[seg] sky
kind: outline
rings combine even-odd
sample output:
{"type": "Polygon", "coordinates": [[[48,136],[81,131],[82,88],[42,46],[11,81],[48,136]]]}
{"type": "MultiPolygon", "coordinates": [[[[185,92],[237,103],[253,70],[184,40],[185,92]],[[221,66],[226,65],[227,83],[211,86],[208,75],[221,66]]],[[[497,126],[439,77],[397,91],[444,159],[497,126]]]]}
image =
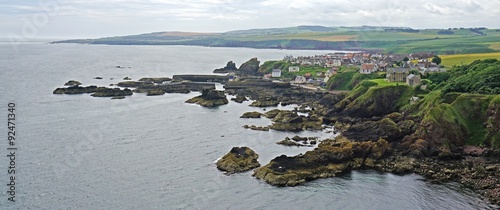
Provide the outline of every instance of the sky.
{"type": "Polygon", "coordinates": [[[14,37],[18,39],[69,38],[95,38],[111,36],[130,35],[162,31],[213,32],[260,28],[274,28],[304,25],[340,26],[359,26],[363,25],[380,26],[395,26],[410,27],[418,29],[435,28],[477,27],[500,28],[500,0],[397,0],[259,0],[106,0],[0,0],[0,37],[14,37]]]}

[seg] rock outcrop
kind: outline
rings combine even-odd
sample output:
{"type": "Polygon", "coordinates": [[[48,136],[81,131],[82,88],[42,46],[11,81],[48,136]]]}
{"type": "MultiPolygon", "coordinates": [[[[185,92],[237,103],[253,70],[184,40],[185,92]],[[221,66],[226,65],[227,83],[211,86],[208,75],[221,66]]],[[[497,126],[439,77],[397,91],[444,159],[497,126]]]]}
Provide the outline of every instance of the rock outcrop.
{"type": "Polygon", "coordinates": [[[252,169],[256,168],[260,166],[260,164],[257,159],[259,158],[258,154],[254,151],[247,147],[233,147],[228,154],[224,155],[221,159],[216,162],[216,165],[219,170],[224,171],[228,174],[230,174],[248,171],[252,169]]]}
{"type": "Polygon", "coordinates": [[[238,94],[235,98],[231,98],[231,100],[236,102],[237,103],[243,103],[244,101],[248,101],[248,100],[245,96],[238,94]]]}
{"type": "Polygon", "coordinates": [[[53,94],[77,94],[92,93],[96,92],[97,88],[98,88],[97,86],[93,86],[81,87],[77,85],[76,86],[72,86],[65,88],[56,88],[53,92],[53,94]]]}
{"type": "Polygon", "coordinates": [[[65,86],[78,86],[82,84],[81,82],[74,80],[70,80],[63,85],[65,86]]]}
{"type": "Polygon", "coordinates": [[[96,89],[96,91],[90,96],[97,97],[110,97],[125,96],[129,96],[133,94],[132,90],[126,88],[124,89],[116,88],[112,88],[100,87],[96,89]]]}
{"type": "Polygon", "coordinates": [[[257,75],[260,63],[257,58],[253,58],[243,63],[239,68],[239,73],[243,75],[257,75]]]}
{"type": "Polygon", "coordinates": [[[233,61],[229,61],[226,65],[225,67],[217,69],[214,70],[213,73],[219,73],[221,74],[228,73],[238,70],[238,68],[237,68],[235,63],[233,61]]]}
{"type": "Polygon", "coordinates": [[[389,143],[382,139],[375,142],[358,142],[344,141],[338,142],[335,140],[326,140],[320,143],[318,147],[312,151],[309,151],[302,155],[291,157],[283,155],[275,158],[268,164],[255,170],[253,176],[263,180],[270,184],[280,186],[293,186],[301,184],[309,180],[320,178],[333,177],[343,173],[351,171],[352,169],[366,167],[374,167],[377,162],[389,151],[389,143]]]}
{"type": "Polygon", "coordinates": [[[248,112],[244,113],[241,117],[240,115],[240,118],[261,118],[261,116],[262,114],[258,112],[254,111],[252,112],[248,112]]]}
{"type": "Polygon", "coordinates": [[[273,110],[266,113],[265,116],[272,119],[273,123],[269,128],[280,131],[292,131],[315,130],[322,130],[322,119],[319,117],[313,115],[309,116],[305,116],[299,115],[294,111],[282,110],[277,111],[273,110]]]}
{"type": "Polygon", "coordinates": [[[186,103],[195,103],[200,105],[204,107],[216,107],[221,105],[228,104],[228,101],[224,92],[223,91],[219,91],[212,89],[205,89],[202,91],[202,95],[198,96],[195,97],[186,101],[186,103]]]}

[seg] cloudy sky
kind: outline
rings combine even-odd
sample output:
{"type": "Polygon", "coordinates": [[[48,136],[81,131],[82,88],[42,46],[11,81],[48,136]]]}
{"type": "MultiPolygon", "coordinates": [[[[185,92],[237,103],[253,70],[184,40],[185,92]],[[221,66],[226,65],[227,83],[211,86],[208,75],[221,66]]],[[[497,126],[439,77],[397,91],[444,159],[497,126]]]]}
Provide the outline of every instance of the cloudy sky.
{"type": "Polygon", "coordinates": [[[346,26],[372,25],[377,26],[405,26],[416,28],[478,27],[500,28],[500,0],[398,0],[255,0],[113,0],[0,0],[0,37],[7,37],[13,34],[33,39],[40,38],[93,38],[107,36],[139,34],[160,31],[223,32],[233,30],[257,28],[283,27],[303,25],[346,26]]]}

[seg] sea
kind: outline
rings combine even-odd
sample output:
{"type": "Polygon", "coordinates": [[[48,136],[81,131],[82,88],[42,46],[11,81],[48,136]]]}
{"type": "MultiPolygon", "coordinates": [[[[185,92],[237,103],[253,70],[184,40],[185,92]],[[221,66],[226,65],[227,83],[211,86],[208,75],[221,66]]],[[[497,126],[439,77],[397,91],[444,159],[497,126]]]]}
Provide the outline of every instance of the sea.
{"type": "MultiPolygon", "coordinates": [[[[253,111],[265,112],[264,108],[249,107],[250,101],[239,104],[234,102],[215,108],[205,108],[183,102],[200,93],[153,95],[137,94],[122,100],[92,97],[88,94],[76,95],[53,95],[52,91],[70,80],[77,80],[86,85],[111,86],[129,77],[135,80],[144,77],[171,77],[176,74],[211,74],[214,69],[223,67],[230,60],[238,65],[256,56],[261,61],[278,60],[287,55],[299,56],[329,53],[333,51],[313,51],[235,48],[216,48],[189,46],[121,46],[66,44],[49,44],[42,42],[16,43],[0,42],[0,122],[2,132],[0,144],[0,209],[290,209],[497,209],[476,194],[456,183],[440,185],[428,183],[420,176],[412,174],[402,176],[372,171],[357,171],[338,177],[315,180],[296,187],[275,187],[251,176],[252,172],[230,175],[226,175],[216,168],[215,162],[235,146],[247,146],[259,153],[259,162],[264,165],[279,155],[298,155],[314,148],[308,147],[286,147],[275,143],[294,135],[331,138],[333,134],[323,131],[313,132],[307,131],[301,132],[255,131],[244,129],[244,125],[270,125],[269,119],[239,119],[244,112],[253,111]],[[14,145],[9,145],[8,132],[9,105],[15,108],[15,136],[14,145]],[[15,174],[8,174],[14,161],[15,174]],[[12,151],[16,155],[12,162],[12,151]]],[[[280,109],[293,109],[293,106],[287,106],[280,109]]]]}

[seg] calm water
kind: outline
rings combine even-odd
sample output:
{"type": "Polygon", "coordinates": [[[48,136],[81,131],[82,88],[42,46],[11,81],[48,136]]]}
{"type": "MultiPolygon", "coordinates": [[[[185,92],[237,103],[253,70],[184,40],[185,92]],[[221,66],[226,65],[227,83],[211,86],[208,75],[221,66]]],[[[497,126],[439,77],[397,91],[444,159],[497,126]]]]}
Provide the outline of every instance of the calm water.
{"type": "MultiPolygon", "coordinates": [[[[173,46],[115,46],[20,44],[16,53],[7,42],[0,45],[1,86],[0,120],[6,122],[7,102],[16,102],[17,156],[16,203],[7,202],[7,140],[0,141],[0,190],[0,209],[249,209],[493,209],[472,193],[453,184],[444,186],[428,184],[415,175],[399,176],[368,171],[352,173],[343,177],[317,180],[298,187],[288,188],[273,187],[251,177],[251,172],[228,176],[224,175],[215,168],[214,162],[235,146],[249,146],[261,155],[259,160],[263,165],[280,154],[296,155],[311,148],[288,148],[274,143],[296,133],[250,131],[242,128],[244,124],[269,125],[268,119],[239,119],[243,112],[263,109],[248,107],[249,102],[242,104],[230,103],[213,110],[183,103],[199,93],[171,94],[155,97],[138,94],[123,100],[111,100],[107,98],[94,98],[87,95],[68,96],[53,95],[51,91],[73,78],[85,84],[107,85],[118,82],[126,76],[136,79],[148,76],[170,76],[183,73],[210,73],[213,69],[223,67],[228,60],[234,60],[238,65],[252,57],[257,57],[261,60],[280,59],[287,54],[300,55],[311,55],[325,53],[317,51],[295,51],[173,46]],[[131,68],[116,69],[117,65],[131,68]],[[93,80],[98,75],[104,80],[93,80]]],[[[304,132],[299,135],[327,137],[331,134],[320,132],[304,132]]]]}

